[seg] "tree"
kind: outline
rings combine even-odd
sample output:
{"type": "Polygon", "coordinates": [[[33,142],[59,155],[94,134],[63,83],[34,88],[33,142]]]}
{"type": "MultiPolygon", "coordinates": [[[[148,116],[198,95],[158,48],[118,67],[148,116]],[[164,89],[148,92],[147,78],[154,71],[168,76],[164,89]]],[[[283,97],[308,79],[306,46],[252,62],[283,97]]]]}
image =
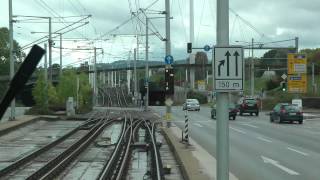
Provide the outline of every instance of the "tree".
{"type": "Polygon", "coordinates": [[[58,99],[55,87],[50,83],[48,83],[48,87],[46,89],[46,84],[45,79],[44,72],[43,70],[39,70],[37,74],[37,79],[36,84],[32,91],[32,94],[34,98],[36,103],[36,108],[41,112],[39,113],[44,113],[48,112],[49,106],[54,106],[58,103],[58,99]],[[46,91],[47,89],[47,93],[46,91]]]}
{"type": "Polygon", "coordinates": [[[206,53],[204,52],[197,52],[195,58],[195,64],[201,65],[201,67],[200,68],[196,68],[195,76],[195,80],[205,80],[206,74],[206,65],[208,62],[208,58],[206,53]]]}
{"type": "Polygon", "coordinates": [[[76,73],[75,70],[69,69],[64,71],[62,77],[60,77],[59,83],[57,87],[57,89],[58,101],[60,105],[64,105],[68,97],[76,97],[77,83],[76,73]]]}

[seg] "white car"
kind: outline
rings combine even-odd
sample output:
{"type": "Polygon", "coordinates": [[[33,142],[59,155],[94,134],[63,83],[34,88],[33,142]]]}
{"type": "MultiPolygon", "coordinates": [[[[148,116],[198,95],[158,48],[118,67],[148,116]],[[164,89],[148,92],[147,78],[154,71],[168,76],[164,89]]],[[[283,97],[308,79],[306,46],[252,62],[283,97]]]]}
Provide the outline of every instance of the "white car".
{"type": "Polygon", "coordinates": [[[198,100],[196,99],[186,99],[186,101],[183,105],[183,110],[189,110],[187,111],[191,110],[200,111],[200,105],[198,100]]]}

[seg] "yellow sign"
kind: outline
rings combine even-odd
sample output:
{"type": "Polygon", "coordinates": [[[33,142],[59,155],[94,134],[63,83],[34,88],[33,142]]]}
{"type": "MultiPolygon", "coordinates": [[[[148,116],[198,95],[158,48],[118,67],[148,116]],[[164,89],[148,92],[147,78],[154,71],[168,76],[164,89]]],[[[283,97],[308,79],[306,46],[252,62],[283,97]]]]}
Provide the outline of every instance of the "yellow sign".
{"type": "Polygon", "coordinates": [[[299,75],[289,75],[288,78],[288,91],[292,93],[306,93],[307,91],[307,78],[306,74],[301,74],[299,75]]]}
{"type": "Polygon", "coordinates": [[[288,56],[288,62],[287,60],[288,66],[288,74],[296,74],[307,73],[307,60],[306,55],[302,54],[289,53],[288,56]]]}

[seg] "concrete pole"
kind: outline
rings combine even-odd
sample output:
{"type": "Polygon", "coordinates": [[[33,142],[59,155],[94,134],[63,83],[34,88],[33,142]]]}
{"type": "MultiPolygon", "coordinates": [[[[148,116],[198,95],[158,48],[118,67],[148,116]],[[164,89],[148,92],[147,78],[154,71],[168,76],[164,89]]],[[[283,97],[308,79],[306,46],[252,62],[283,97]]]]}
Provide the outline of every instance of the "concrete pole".
{"type": "MultiPolygon", "coordinates": [[[[10,48],[9,52],[10,64],[10,80],[12,80],[14,76],[14,60],[13,53],[14,49],[13,44],[13,23],[12,16],[13,18],[12,11],[12,0],[9,0],[9,42],[10,48]]],[[[13,99],[11,103],[11,111],[10,120],[15,120],[15,99],[13,99]]]]}
{"type": "Polygon", "coordinates": [[[52,68],[52,30],[51,21],[51,17],[49,17],[49,44],[48,42],[49,48],[49,81],[52,82],[53,69],[52,68]]]}
{"type": "Polygon", "coordinates": [[[149,58],[149,41],[148,30],[148,26],[149,22],[148,24],[149,19],[146,16],[146,49],[145,56],[146,60],[145,69],[145,86],[146,90],[145,97],[145,111],[149,110],[148,109],[149,99],[149,81],[148,83],[149,79],[149,66],[148,62],[149,58]]]}
{"type": "Polygon", "coordinates": [[[62,33],[59,33],[60,37],[60,66],[59,77],[62,77],[62,33]]]}
{"type": "Polygon", "coordinates": [[[114,71],[111,71],[111,87],[114,87],[114,71]]]}
{"type": "MultiPolygon", "coordinates": [[[[217,144],[216,148],[217,152],[217,180],[229,180],[229,129],[228,100],[228,92],[218,92],[217,95],[217,137],[216,135],[217,144]]],[[[217,0],[217,46],[229,46],[229,0],[217,0]]]]}
{"type": "Polygon", "coordinates": [[[97,87],[97,76],[96,61],[96,47],[94,47],[94,59],[93,72],[94,70],[93,79],[93,93],[94,91],[93,95],[94,93],[93,100],[93,105],[96,106],[97,104],[97,94],[98,96],[97,87]]]}
{"type": "Polygon", "coordinates": [[[295,37],[295,49],[296,53],[300,52],[298,51],[299,45],[299,38],[297,37],[295,37]]]}
{"type": "Polygon", "coordinates": [[[252,47],[251,51],[252,49],[251,55],[252,59],[251,60],[251,96],[254,96],[254,90],[255,86],[254,83],[255,85],[254,81],[255,77],[254,66],[254,52],[253,54],[254,48],[254,40],[252,37],[252,47]]]}
{"type": "Polygon", "coordinates": [[[48,74],[47,67],[48,69],[47,60],[47,45],[45,42],[44,47],[44,48],[46,52],[44,62],[44,71],[45,87],[45,104],[47,108],[48,106],[48,74]]]}
{"type": "MultiPolygon", "coordinates": [[[[170,0],[165,0],[165,5],[166,17],[165,15],[166,23],[166,42],[166,48],[165,46],[166,52],[166,56],[171,55],[171,43],[170,26],[170,0]]],[[[167,123],[167,127],[170,127],[171,125],[171,113],[172,109],[171,105],[166,105],[166,111],[167,123]]],[[[166,101],[170,101],[173,102],[173,97],[170,95],[166,95],[166,101]]],[[[171,65],[166,65],[166,68],[171,68],[171,65]]]]}
{"type": "Polygon", "coordinates": [[[312,91],[314,95],[315,93],[315,83],[314,70],[314,62],[312,62],[312,91]]]}
{"type": "Polygon", "coordinates": [[[136,67],[137,55],[137,49],[134,49],[134,97],[136,101],[137,99],[137,90],[138,92],[137,87],[137,71],[136,67]]]}
{"type": "MultiPolygon", "coordinates": [[[[190,0],[190,6],[189,4],[190,10],[190,41],[193,45],[194,43],[194,0],[190,0]]],[[[189,71],[190,75],[190,88],[193,89],[195,88],[195,70],[192,66],[189,71]]],[[[190,53],[189,59],[190,63],[189,61],[190,64],[195,64],[195,55],[194,53],[190,53]]]]}

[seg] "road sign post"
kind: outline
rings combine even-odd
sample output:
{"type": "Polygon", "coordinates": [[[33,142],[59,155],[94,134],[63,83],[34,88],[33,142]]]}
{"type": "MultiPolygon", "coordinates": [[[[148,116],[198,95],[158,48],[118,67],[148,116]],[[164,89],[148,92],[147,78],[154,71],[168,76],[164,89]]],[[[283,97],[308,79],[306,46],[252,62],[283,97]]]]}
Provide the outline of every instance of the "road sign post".
{"type": "Polygon", "coordinates": [[[304,54],[290,53],[288,55],[288,92],[293,93],[306,93],[307,91],[307,79],[306,75],[307,71],[307,59],[305,55],[304,54]]]}
{"type": "MultiPolygon", "coordinates": [[[[229,180],[229,125],[228,102],[228,92],[217,92],[217,127],[216,125],[217,132],[216,138],[217,146],[216,144],[217,156],[217,178],[215,179],[222,180],[229,180]]],[[[217,46],[229,46],[229,0],[217,0],[217,29],[216,34],[217,42],[217,46]]],[[[216,73],[216,68],[212,68],[215,75],[216,73]]],[[[213,60],[216,61],[216,59],[213,60]]],[[[221,69],[220,72],[221,74],[221,69]]]]}

